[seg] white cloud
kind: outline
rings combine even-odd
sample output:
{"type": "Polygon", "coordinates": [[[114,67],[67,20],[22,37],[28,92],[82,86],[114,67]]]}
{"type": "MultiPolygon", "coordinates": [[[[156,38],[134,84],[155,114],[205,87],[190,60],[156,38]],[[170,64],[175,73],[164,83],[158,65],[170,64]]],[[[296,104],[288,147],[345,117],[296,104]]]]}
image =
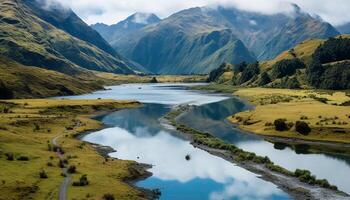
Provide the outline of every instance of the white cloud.
{"type": "Polygon", "coordinates": [[[223,5],[233,5],[240,9],[265,13],[270,14],[281,12],[289,12],[293,8],[287,4],[290,3],[295,3],[303,9],[311,14],[321,16],[324,20],[336,25],[343,24],[350,21],[350,0],[268,0],[270,1],[262,0],[165,0],[98,0],[57,0],[65,5],[70,7],[89,24],[99,22],[103,22],[108,24],[112,24],[124,19],[128,16],[136,12],[151,12],[156,14],[162,18],[166,17],[175,12],[188,8],[197,6],[214,5],[220,4],[223,5]]]}

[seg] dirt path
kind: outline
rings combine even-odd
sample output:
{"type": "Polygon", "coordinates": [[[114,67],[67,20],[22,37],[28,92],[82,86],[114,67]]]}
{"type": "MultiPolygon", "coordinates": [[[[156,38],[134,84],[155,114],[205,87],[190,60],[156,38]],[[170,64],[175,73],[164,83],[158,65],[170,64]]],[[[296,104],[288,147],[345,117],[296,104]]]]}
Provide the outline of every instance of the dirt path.
{"type": "MultiPolygon", "coordinates": [[[[62,173],[65,177],[59,188],[59,195],[58,200],[67,200],[67,190],[71,180],[71,178],[68,172],[67,171],[67,167],[65,167],[62,169],[62,173]]],[[[60,135],[52,139],[51,143],[55,146],[59,146],[57,140],[64,135],[60,135]]],[[[63,159],[63,154],[58,149],[57,154],[60,159],[63,159]]]]}

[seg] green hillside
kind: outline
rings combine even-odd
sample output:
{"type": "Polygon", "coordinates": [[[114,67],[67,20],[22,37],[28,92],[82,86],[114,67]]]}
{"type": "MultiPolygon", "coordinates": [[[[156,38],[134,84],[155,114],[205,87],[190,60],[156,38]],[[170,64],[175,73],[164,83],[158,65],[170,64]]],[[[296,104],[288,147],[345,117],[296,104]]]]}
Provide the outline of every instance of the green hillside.
{"type": "Polygon", "coordinates": [[[84,72],[83,68],[87,69],[119,73],[134,73],[125,63],[125,62],[116,56],[114,51],[97,33],[84,23],[70,10],[66,10],[58,8],[53,12],[42,12],[42,8],[33,1],[21,0],[0,0],[0,55],[14,60],[24,65],[35,66],[74,75],[84,72]],[[65,15],[71,16],[63,21],[59,20],[58,16],[64,17],[65,15]],[[85,31],[82,33],[76,31],[76,30],[85,31]]]}
{"type": "Polygon", "coordinates": [[[254,87],[259,86],[277,88],[289,88],[293,89],[302,88],[313,88],[339,90],[350,89],[350,35],[343,35],[335,38],[331,38],[327,40],[308,40],[281,54],[273,60],[250,64],[244,63],[239,64],[232,67],[222,67],[217,70],[212,72],[209,81],[223,82],[239,86],[247,86],[254,87]],[[232,74],[228,77],[233,77],[227,81],[227,74],[232,74]],[[222,76],[226,74],[226,78],[222,76]]]}
{"type": "Polygon", "coordinates": [[[42,98],[52,96],[70,95],[87,93],[95,90],[102,89],[102,86],[96,82],[91,80],[93,76],[87,76],[88,74],[79,78],[70,76],[57,72],[36,67],[29,67],[7,59],[0,56],[0,99],[25,98],[42,98]]]}

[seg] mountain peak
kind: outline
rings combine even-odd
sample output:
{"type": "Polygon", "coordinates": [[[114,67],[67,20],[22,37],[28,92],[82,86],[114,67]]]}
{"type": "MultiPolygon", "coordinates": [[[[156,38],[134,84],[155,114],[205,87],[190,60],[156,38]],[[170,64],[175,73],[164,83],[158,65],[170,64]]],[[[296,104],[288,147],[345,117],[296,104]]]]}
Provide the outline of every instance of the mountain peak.
{"type": "Polygon", "coordinates": [[[146,25],[159,22],[160,20],[160,18],[156,16],[156,15],[152,13],[137,12],[127,18],[124,22],[126,21],[130,23],[131,22],[137,24],[141,24],[146,25]]]}

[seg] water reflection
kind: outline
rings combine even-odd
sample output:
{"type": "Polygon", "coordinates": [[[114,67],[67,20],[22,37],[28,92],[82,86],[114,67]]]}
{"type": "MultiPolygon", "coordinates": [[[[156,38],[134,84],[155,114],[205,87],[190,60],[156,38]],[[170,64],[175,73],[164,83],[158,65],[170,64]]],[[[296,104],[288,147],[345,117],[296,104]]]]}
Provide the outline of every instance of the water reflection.
{"type": "Polygon", "coordinates": [[[164,105],[149,104],[141,108],[126,110],[108,115],[100,119],[105,123],[115,126],[85,136],[84,140],[113,147],[118,151],[109,155],[122,159],[129,159],[144,163],[152,164],[154,166],[149,170],[153,173],[152,177],[138,183],[139,186],[149,188],[160,188],[162,192],[161,199],[221,199],[288,199],[288,196],[280,190],[274,185],[256,177],[256,175],[236,166],[229,162],[199,149],[195,148],[187,141],[176,137],[170,132],[162,127],[158,122],[158,118],[168,111],[170,108],[164,105]],[[190,161],[185,159],[186,155],[190,155],[190,161]]]}
{"type": "Polygon", "coordinates": [[[267,156],[276,163],[292,171],[298,168],[301,169],[308,169],[319,178],[326,178],[333,184],[337,185],[342,190],[350,194],[350,179],[348,178],[350,173],[349,156],[341,156],[330,153],[321,153],[317,154],[312,152],[310,146],[303,144],[290,146],[279,143],[274,144],[263,140],[259,137],[243,133],[239,130],[226,122],[225,119],[232,114],[246,109],[242,102],[236,99],[229,99],[223,101],[200,106],[196,107],[186,115],[182,116],[179,121],[197,129],[208,132],[247,151],[254,152],[259,155],[263,156],[267,156]],[[206,123],[199,123],[203,121],[206,123]]]}
{"type": "Polygon", "coordinates": [[[187,84],[177,83],[175,84],[159,83],[157,84],[129,84],[114,86],[107,87],[105,91],[98,91],[90,94],[75,96],[64,97],[64,98],[75,99],[93,99],[102,98],[107,99],[130,100],[137,100],[144,103],[154,103],[170,105],[180,104],[184,104],[199,105],[220,101],[229,98],[224,95],[214,94],[210,94],[202,92],[187,90],[185,89],[189,86],[200,85],[204,85],[199,83],[187,84]]]}

